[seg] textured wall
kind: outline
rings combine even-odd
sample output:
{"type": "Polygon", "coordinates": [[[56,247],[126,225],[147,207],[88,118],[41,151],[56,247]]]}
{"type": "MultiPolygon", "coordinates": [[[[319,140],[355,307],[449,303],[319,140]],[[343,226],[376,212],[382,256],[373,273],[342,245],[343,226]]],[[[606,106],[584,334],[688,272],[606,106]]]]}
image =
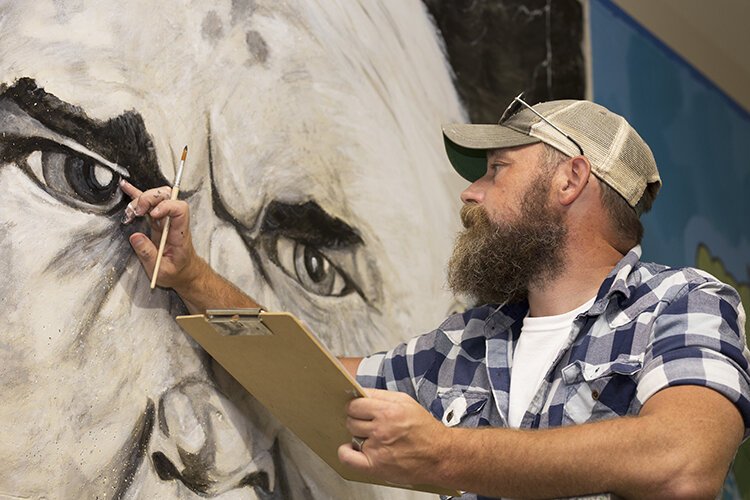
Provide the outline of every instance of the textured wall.
{"type": "MultiPolygon", "coordinates": [[[[387,1],[133,1],[116,3],[76,0],[22,2],[0,1],[0,232],[0,312],[4,321],[0,341],[0,465],[0,496],[63,498],[413,498],[413,494],[343,482],[284,430],[178,329],[171,317],[183,310],[180,301],[165,290],[152,291],[127,242],[128,230],[119,223],[125,202],[116,186],[121,176],[144,188],[169,182],[184,143],[191,147],[181,193],[192,207],[196,248],[218,270],[271,309],[297,313],[337,354],[366,354],[434,326],[456,305],[443,287],[443,269],[458,222],[458,180],[444,157],[439,123],[480,116],[481,101],[467,92],[479,83],[455,86],[444,46],[454,61],[465,56],[445,21],[494,3],[387,1]],[[445,47],[435,21],[446,35],[445,47]]],[[[535,81],[539,66],[549,72],[535,88],[539,95],[552,95],[557,81],[549,64],[553,14],[550,1],[509,2],[505,17],[479,16],[512,26],[527,18],[531,29],[514,45],[500,46],[485,34],[480,41],[490,68],[515,46],[537,46],[533,54],[503,65],[514,69],[512,80],[485,79],[480,90],[517,94],[517,82],[535,81]]],[[[579,3],[571,0],[561,20],[581,17],[579,3]]],[[[573,73],[581,94],[582,64],[573,73]]],[[[580,42],[570,49],[580,64],[580,42]]]]}

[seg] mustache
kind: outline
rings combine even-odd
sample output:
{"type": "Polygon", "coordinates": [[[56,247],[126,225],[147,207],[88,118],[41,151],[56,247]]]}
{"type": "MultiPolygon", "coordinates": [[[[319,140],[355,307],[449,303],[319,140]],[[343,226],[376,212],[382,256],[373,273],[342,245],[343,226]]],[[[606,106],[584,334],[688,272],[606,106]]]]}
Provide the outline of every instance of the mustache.
{"type": "Polygon", "coordinates": [[[478,225],[483,226],[489,225],[490,221],[488,213],[484,207],[475,203],[472,203],[463,205],[460,211],[460,216],[462,224],[465,229],[469,229],[478,225]]]}

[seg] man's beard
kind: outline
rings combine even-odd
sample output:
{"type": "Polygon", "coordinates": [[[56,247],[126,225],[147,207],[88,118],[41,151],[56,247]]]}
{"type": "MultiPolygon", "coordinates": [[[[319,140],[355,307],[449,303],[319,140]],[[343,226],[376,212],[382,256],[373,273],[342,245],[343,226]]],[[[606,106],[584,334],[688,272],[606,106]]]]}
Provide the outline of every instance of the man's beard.
{"type": "Polygon", "coordinates": [[[448,285],[455,294],[467,295],[478,304],[496,304],[520,302],[527,298],[530,285],[538,286],[559,275],[564,267],[565,245],[567,234],[562,213],[554,210],[547,205],[550,178],[541,174],[532,184],[525,194],[518,217],[514,221],[497,223],[490,220],[486,211],[482,206],[475,204],[465,205],[461,211],[461,218],[465,228],[458,236],[448,266],[448,285]]]}

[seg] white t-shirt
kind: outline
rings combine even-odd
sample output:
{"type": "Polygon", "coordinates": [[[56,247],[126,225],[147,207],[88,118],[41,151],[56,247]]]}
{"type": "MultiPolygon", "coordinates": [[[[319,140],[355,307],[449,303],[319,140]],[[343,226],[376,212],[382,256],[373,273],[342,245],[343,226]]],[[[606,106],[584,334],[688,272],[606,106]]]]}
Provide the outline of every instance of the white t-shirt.
{"type": "Polygon", "coordinates": [[[508,422],[511,427],[518,428],[524,415],[537,391],[544,377],[568,338],[573,322],[578,315],[587,311],[594,303],[595,297],[571,311],[559,315],[542,317],[524,317],[521,333],[514,354],[511,375],[511,380],[509,396],[509,411],[508,422]]]}

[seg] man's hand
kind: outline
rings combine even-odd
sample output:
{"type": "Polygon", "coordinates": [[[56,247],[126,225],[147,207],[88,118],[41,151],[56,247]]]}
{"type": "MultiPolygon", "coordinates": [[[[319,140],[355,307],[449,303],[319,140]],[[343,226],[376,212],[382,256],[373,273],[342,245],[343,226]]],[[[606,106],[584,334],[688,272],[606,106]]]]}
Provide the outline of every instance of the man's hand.
{"type": "Polygon", "coordinates": [[[261,307],[255,300],[213,270],[203,259],[198,256],[193,246],[190,230],[189,209],[187,202],[171,199],[171,188],[167,186],[148,190],[143,192],[123,179],[120,184],[121,190],[133,199],[126,209],[123,223],[128,223],[136,217],[150,215],[151,233],[150,238],[140,232],[131,235],[129,241],[150,279],[154,269],[163,226],[166,216],[171,217],[170,228],[160,266],[157,284],[162,287],[173,288],[180,296],[191,313],[200,313],[210,308],[256,308],[261,307]]]}
{"type": "Polygon", "coordinates": [[[395,484],[431,484],[440,476],[439,469],[445,446],[450,437],[450,430],[437,420],[408,395],[402,393],[379,390],[366,390],[369,397],[353,399],[347,406],[347,428],[352,435],[365,439],[361,452],[353,449],[351,443],[340,446],[338,452],[340,461],[351,468],[386,480],[395,484]]]}
{"type": "Polygon", "coordinates": [[[189,226],[189,208],[186,202],[177,200],[170,200],[171,189],[168,185],[143,192],[123,179],[120,185],[123,192],[133,199],[127,208],[123,223],[128,223],[136,217],[148,215],[150,219],[151,231],[150,239],[142,233],[135,233],[130,236],[129,240],[148,276],[152,277],[157,255],[157,250],[162,234],[162,229],[167,216],[171,217],[171,225],[159,270],[157,284],[162,287],[179,289],[189,287],[198,277],[205,265],[195,252],[192,242],[189,226]]]}

